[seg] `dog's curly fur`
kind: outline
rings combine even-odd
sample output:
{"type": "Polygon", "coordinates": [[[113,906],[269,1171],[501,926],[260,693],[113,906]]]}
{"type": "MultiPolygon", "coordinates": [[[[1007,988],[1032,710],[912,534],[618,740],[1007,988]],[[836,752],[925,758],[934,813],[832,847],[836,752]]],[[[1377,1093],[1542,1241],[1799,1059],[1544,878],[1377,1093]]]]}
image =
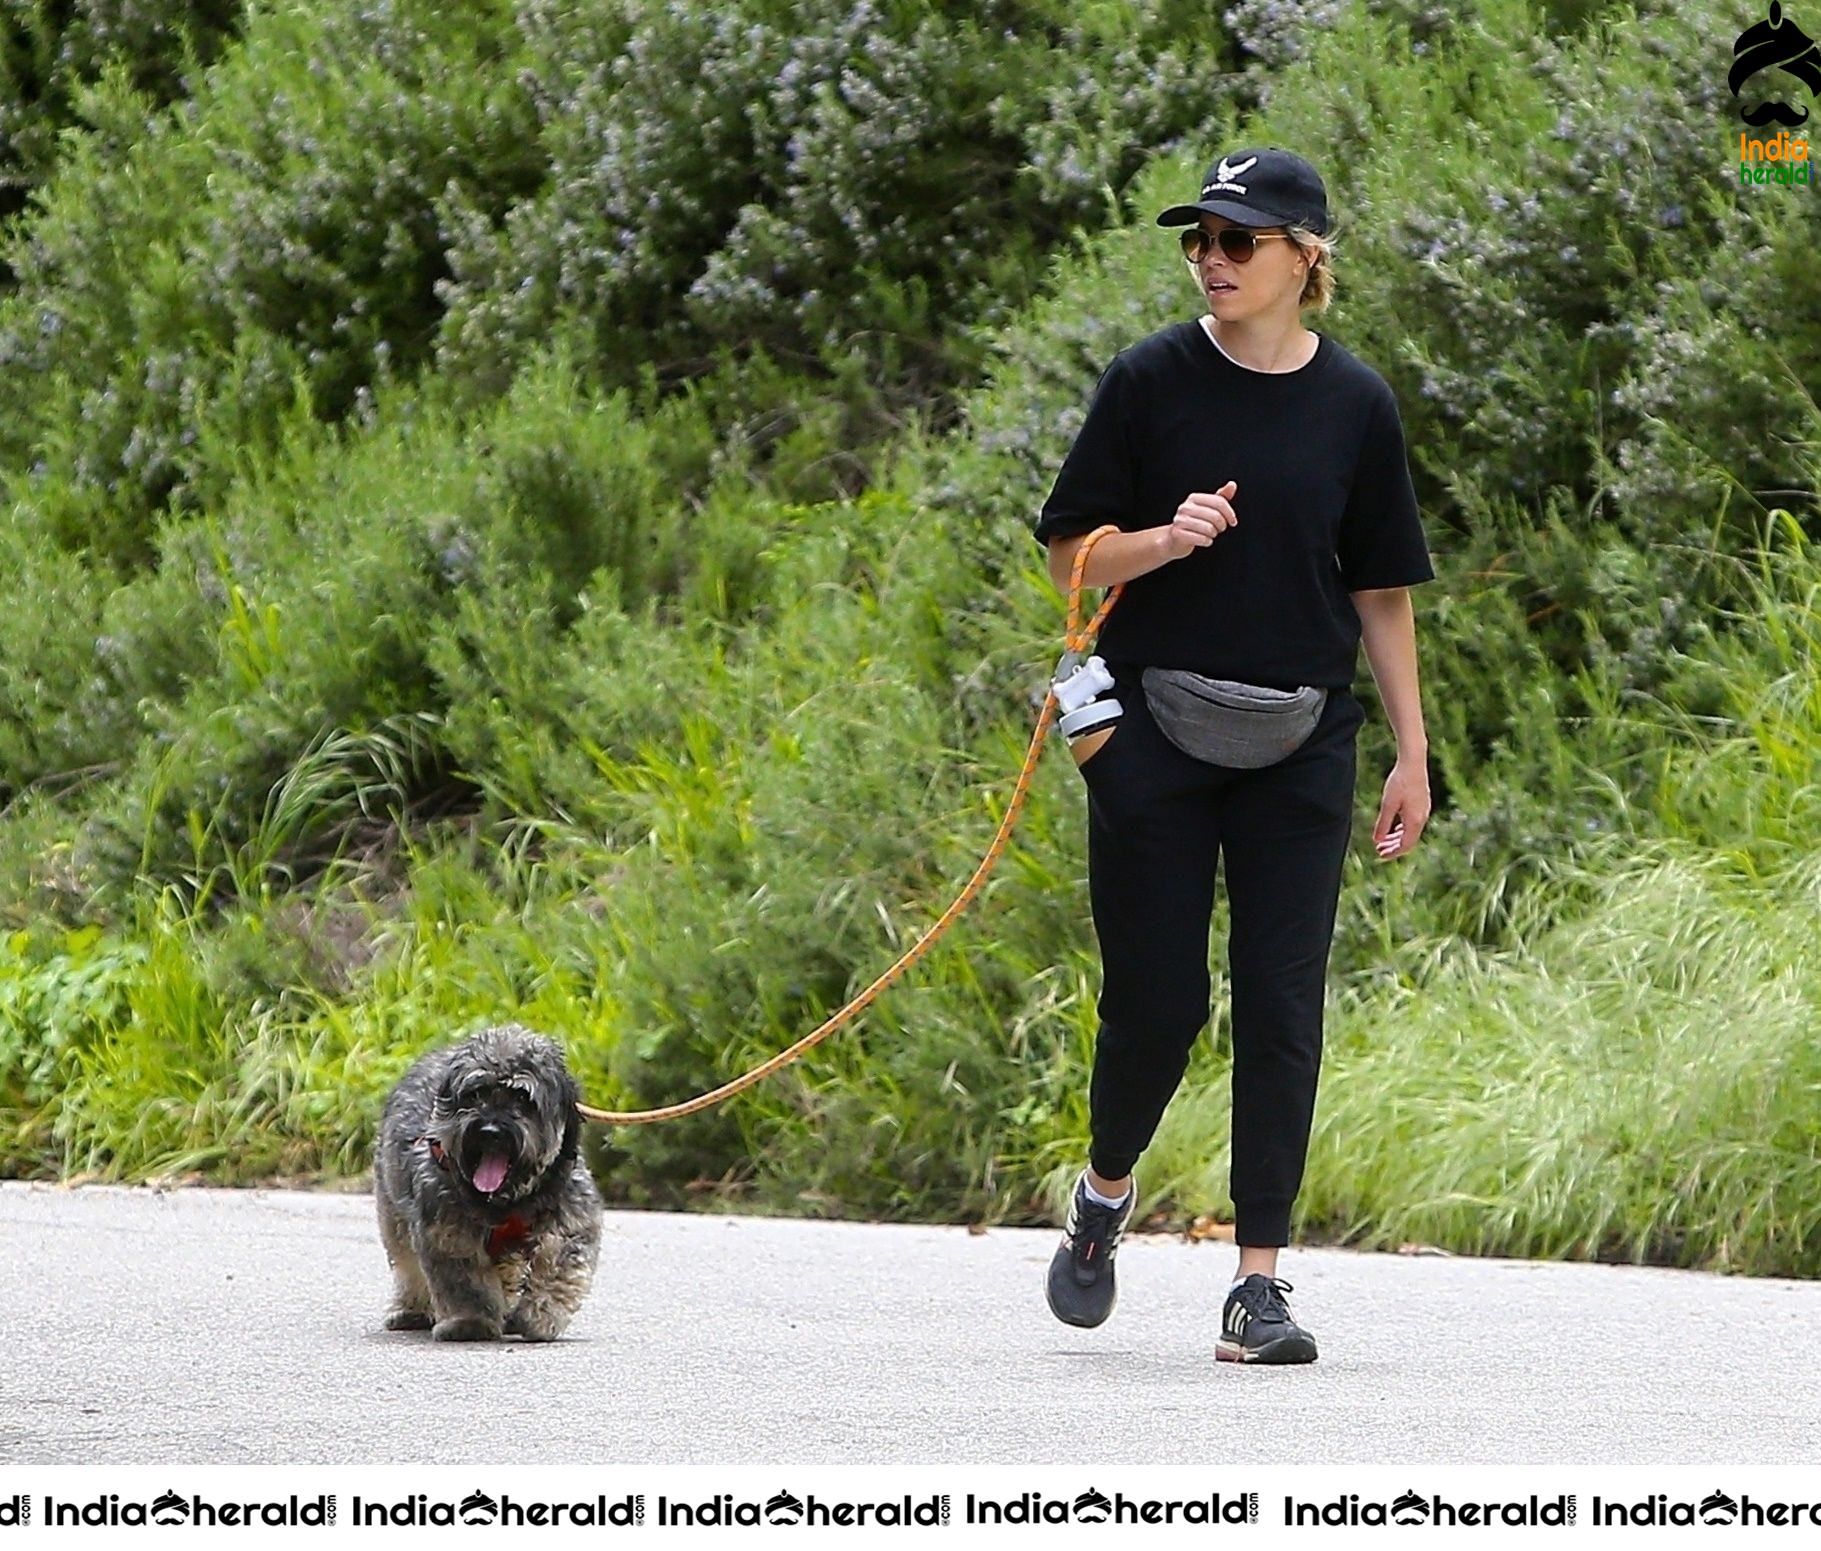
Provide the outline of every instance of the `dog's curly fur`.
{"type": "Polygon", "coordinates": [[[552,1340],[563,1332],[589,1290],[599,1256],[602,1202],[579,1150],[578,1088],[555,1041],[514,1023],[485,1029],[464,1042],[428,1052],[409,1069],[386,1101],[375,1159],[375,1190],[381,1235],[395,1278],[394,1303],[385,1323],[392,1330],[431,1328],[435,1340],[493,1340],[508,1332],[533,1341],[552,1340]],[[492,1189],[482,1188],[505,1160],[505,1173],[492,1189]]]}

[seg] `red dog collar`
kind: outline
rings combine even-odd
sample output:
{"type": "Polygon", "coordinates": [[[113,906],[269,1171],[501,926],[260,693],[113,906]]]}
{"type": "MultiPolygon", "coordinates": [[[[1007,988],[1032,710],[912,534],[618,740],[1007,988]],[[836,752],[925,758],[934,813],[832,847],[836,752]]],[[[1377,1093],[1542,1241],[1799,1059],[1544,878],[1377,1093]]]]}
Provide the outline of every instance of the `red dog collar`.
{"type": "Polygon", "coordinates": [[[523,1241],[529,1237],[529,1227],[515,1211],[490,1231],[487,1241],[487,1252],[492,1259],[497,1261],[512,1251],[523,1241]]]}

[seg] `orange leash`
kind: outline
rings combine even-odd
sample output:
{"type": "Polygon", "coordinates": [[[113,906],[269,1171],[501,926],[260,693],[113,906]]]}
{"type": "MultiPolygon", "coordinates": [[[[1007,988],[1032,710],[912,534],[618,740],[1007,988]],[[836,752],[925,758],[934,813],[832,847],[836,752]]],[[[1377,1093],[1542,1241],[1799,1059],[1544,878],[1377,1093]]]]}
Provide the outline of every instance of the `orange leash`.
{"type": "MultiPolygon", "coordinates": [[[[788,1064],[862,1010],[926,952],[969,903],[995,865],[1017,822],[1057,705],[1053,684],[1047,695],[1007,811],[983,861],[959,896],[938,920],[893,966],[818,1028],[744,1075],[688,1100],[655,1109],[626,1112],[605,1111],[580,1102],[575,1106],[584,1119],[609,1124],[642,1124],[680,1117],[707,1107],[750,1086],[788,1064]]],[[[1063,664],[1072,656],[1082,658],[1123,589],[1123,583],[1112,587],[1085,629],[1077,630],[1083,574],[1089,553],[1102,536],[1122,530],[1110,523],[1092,531],[1078,548],[1072,561],[1063,664]]]]}

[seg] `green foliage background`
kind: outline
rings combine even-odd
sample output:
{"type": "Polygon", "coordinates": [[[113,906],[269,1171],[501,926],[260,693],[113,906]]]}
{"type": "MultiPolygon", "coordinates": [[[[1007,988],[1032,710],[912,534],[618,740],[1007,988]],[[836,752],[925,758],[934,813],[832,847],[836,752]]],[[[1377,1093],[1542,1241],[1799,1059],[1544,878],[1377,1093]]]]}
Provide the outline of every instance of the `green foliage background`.
{"type": "MultiPolygon", "coordinates": [[[[1056,653],[1062,607],[1027,532],[1106,358],[1200,302],[1153,216],[1230,143],[1291,145],[1321,166],[1339,222],[1337,305],[1313,322],[1384,372],[1399,396],[1439,579],[1415,594],[1436,813],[1416,854],[1381,867],[1364,841],[1393,752],[1377,708],[1362,735],[1359,816],[1333,953],[1323,1088],[1297,1231],[1338,1240],[1814,1273],[1821,1266],[1814,935],[1821,758],[1816,529],[1821,319],[1813,190],[1740,188],[1726,47],[1751,17],[1722,4],[1247,4],[859,3],[373,5],[75,12],[16,0],[4,8],[0,175],[17,194],[0,247],[0,567],[14,585],[0,643],[0,1168],[30,1176],[356,1174],[387,1087],[422,1047],[508,1016],[556,1033],[600,1106],[660,1104],[714,1085],[816,1026],[898,958],[971,876],[1004,811],[1056,653]]],[[[1081,1158],[1097,988],[1079,777],[1060,751],[1044,761],[1012,846],[964,917],[865,1017],[741,1098],[688,1120],[595,1138],[612,1200],[840,1215],[1030,1221],[1051,1210],[1081,1158]]],[[[1209,1034],[1143,1168],[1167,1219],[1226,1209],[1226,1038],[1219,978],[1209,1034]]]]}

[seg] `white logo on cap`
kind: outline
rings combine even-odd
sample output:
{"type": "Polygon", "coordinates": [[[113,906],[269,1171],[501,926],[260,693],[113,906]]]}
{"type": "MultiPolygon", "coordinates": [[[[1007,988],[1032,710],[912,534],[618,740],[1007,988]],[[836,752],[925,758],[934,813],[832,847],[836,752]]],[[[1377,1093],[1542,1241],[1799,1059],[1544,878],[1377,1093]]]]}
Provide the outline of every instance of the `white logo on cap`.
{"type": "Polygon", "coordinates": [[[1256,155],[1234,167],[1224,156],[1217,165],[1215,179],[1203,188],[1201,197],[1205,199],[1216,191],[1231,191],[1243,195],[1247,193],[1246,186],[1235,181],[1238,175],[1250,169],[1259,160],[1256,155]]]}

